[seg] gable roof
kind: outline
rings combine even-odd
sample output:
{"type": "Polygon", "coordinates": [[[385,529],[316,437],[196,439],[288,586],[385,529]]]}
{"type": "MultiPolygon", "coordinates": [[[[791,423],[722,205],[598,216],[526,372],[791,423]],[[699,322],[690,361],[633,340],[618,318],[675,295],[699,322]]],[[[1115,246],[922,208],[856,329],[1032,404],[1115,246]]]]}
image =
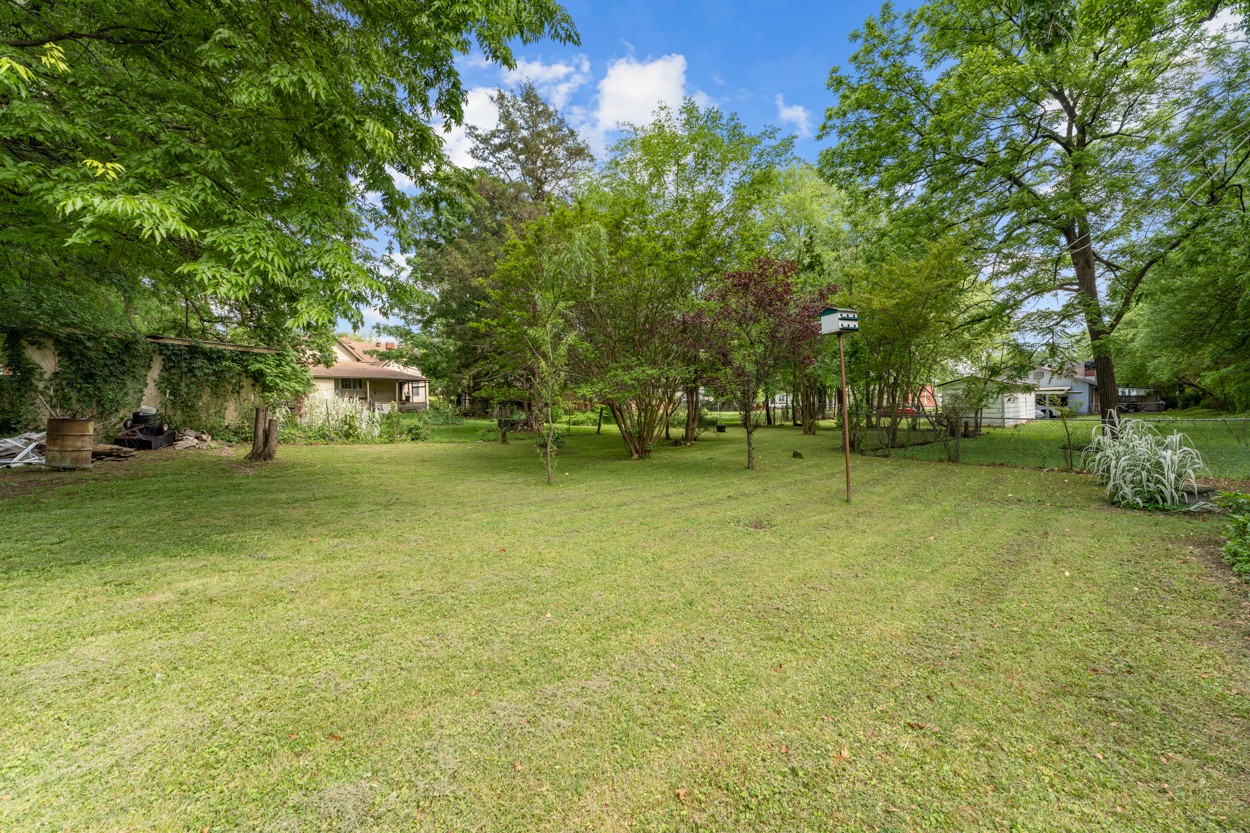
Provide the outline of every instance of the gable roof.
{"type": "Polygon", "coordinates": [[[346,361],[339,361],[331,366],[314,366],[309,368],[310,375],[316,378],[340,378],[379,379],[405,381],[429,381],[417,368],[405,368],[394,366],[369,352],[377,352],[394,346],[394,342],[374,343],[338,337],[337,342],[353,359],[346,361]]]}
{"type": "Polygon", "coordinates": [[[378,363],[348,361],[337,363],[331,367],[315,366],[309,368],[310,375],[315,378],[351,378],[408,381],[428,381],[423,375],[384,366],[378,363]]]}

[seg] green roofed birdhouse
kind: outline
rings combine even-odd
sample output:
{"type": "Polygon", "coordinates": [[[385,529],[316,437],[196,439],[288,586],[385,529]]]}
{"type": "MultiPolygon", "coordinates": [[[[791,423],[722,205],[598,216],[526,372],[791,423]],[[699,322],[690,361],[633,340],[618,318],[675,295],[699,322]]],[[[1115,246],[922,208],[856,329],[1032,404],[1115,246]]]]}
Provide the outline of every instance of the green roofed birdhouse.
{"type": "Polygon", "coordinates": [[[832,308],[826,308],[820,314],[821,334],[834,334],[859,331],[859,316],[857,311],[848,309],[832,308]]]}

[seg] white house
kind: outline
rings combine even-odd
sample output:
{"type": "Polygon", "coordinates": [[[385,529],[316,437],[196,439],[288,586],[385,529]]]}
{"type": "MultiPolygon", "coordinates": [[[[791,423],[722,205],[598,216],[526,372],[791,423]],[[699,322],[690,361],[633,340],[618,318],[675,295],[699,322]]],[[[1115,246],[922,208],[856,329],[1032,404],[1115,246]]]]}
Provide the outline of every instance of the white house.
{"type": "Polygon", "coordinates": [[[1080,415],[1096,413],[1097,383],[1091,367],[1057,369],[1046,366],[1041,366],[1030,373],[1023,381],[1034,387],[1038,403],[1055,407],[1065,407],[1080,415]]]}
{"type": "MultiPolygon", "coordinates": [[[[1036,394],[1025,384],[1012,384],[1011,389],[992,399],[979,412],[979,422],[980,426],[997,427],[1009,427],[1036,419],[1036,394]]],[[[970,381],[980,381],[973,377],[964,377],[936,385],[937,395],[939,403],[958,395],[970,381]]],[[[978,414],[974,412],[961,416],[969,420],[977,420],[978,414]]]]}
{"type": "Polygon", "coordinates": [[[377,353],[395,348],[395,342],[363,342],[339,337],[333,345],[336,362],[329,367],[317,366],[309,368],[315,387],[314,395],[330,398],[339,397],[355,398],[383,408],[397,408],[402,411],[428,409],[429,381],[418,369],[379,359],[377,353]]]}

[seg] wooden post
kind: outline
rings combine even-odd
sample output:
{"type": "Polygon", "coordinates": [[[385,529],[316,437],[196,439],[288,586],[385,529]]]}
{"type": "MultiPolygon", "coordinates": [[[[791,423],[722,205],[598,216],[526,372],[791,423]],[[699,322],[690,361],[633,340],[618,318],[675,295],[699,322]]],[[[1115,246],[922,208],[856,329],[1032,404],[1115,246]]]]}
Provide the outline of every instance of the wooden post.
{"type": "Polygon", "coordinates": [[[851,484],[849,438],[848,409],[845,360],[843,338],[845,333],[838,331],[838,339],[840,360],[841,384],[842,424],[843,431],[846,487],[846,500],[849,505],[851,501],[851,484]]]}
{"type": "Polygon", "coordinates": [[[371,389],[371,385],[370,380],[366,379],[366,401],[372,405],[371,389]]]}

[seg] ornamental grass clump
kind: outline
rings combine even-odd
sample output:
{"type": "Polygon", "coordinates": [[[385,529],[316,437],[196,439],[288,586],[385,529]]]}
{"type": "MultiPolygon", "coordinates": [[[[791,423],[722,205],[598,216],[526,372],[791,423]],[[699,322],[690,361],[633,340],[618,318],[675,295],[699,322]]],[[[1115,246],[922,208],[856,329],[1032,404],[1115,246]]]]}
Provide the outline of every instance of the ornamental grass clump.
{"type": "Polygon", "coordinates": [[[299,425],[310,439],[328,442],[350,442],[375,440],[379,437],[382,425],[381,416],[364,401],[341,397],[326,398],[312,397],[299,418],[299,425]]]}
{"type": "Polygon", "coordinates": [[[1154,426],[1143,420],[1114,420],[1095,429],[1090,444],[1083,454],[1083,466],[1105,484],[1108,497],[1116,505],[1133,508],[1152,508],[1189,506],[1185,493],[1197,494],[1197,474],[1206,468],[1199,452],[1189,445],[1187,436],[1179,433],[1161,435],[1154,426]]]}

